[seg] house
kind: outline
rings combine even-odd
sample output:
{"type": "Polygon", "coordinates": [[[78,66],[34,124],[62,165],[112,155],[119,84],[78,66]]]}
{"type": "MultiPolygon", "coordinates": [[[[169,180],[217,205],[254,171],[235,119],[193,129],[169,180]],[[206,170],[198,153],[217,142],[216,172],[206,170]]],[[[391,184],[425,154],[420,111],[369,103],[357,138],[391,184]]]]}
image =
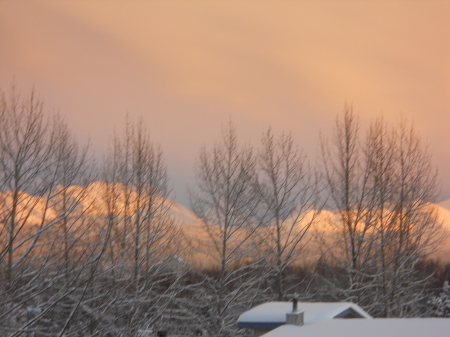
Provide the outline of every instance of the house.
{"type": "MultiPolygon", "coordinates": [[[[287,314],[295,310],[291,302],[268,302],[255,307],[241,315],[238,320],[238,327],[243,328],[253,329],[255,337],[260,336],[278,327],[286,324],[287,314]]],[[[296,311],[299,313],[303,312],[303,324],[311,325],[323,319],[344,318],[364,318],[371,319],[372,317],[356,304],[345,302],[331,302],[327,303],[315,302],[300,302],[297,306],[301,305],[296,311]]]]}
{"type": "Polygon", "coordinates": [[[377,318],[373,319],[362,319],[346,320],[342,319],[324,320],[315,324],[300,326],[288,325],[284,325],[265,334],[264,337],[347,337],[446,337],[450,336],[450,319],[446,318],[377,318]]]}
{"type": "Polygon", "coordinates": [[[238,327],[252,329],[255,336],[274,337],[382,337],[421,337],[428,336],[439,337],[450,336],[450,318],[373,318],[357,305],[352,303],[344,302],[319,303],[307,302],[298,302],[297,307],[290,302],[269,302],[258,306],[242,314],[238,320],[238,327]]]}

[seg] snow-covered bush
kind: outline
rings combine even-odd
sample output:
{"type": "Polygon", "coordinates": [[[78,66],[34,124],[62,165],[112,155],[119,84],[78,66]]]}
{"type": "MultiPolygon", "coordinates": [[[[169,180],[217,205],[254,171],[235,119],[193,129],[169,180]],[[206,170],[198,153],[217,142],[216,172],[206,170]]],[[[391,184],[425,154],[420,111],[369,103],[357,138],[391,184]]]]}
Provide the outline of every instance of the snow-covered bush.
{"type": "Polygon", "coordinates": [[[434,296],[429,299],[428,304],[431,310],[432,316],[441,317],[450,317],[450,289],[449,282],[445,281],[443,288],[443,292],[438,296],[434,296]]]}

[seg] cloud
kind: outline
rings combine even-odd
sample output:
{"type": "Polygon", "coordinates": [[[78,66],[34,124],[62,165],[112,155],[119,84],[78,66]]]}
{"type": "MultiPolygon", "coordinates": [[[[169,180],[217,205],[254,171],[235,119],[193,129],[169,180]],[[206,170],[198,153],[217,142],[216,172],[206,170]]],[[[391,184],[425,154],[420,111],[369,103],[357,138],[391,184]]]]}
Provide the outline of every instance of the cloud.
{"type": "MultiPolygon", "coordinates": [[[[34,84],[48,102],[69,116],[69,121],[83,138],[90,133],[94,143],[103,146],[115,127],[119,128],[127,112],[133,116],[143,115],[153,135],[162,145],[170,164],[190,169],[201,145],[212,142],[221,126],[231,118],[244,130],[244,137],[258,141],[262,131],[270,125],[276,130],[292,131],[298,142],[311,153],[315,151],[319,130],[331,130],[336,114],[342,111],[345,101],[352,102],[364,123],[383,113],[388,121],[395,121],[400,113],[414,119],[419,130],[432,144],[433,151],[443,157],[447,154],[446,145],[450,140],[446,131],[450,118],[450,29],[449,25],[450,3],[443,1],[354,2],[288,1],[264,2],[242,1],[140,1],[128,2],[111,0],[107,2],[95,1],[54,1],[2,2],[0,13],[0,85],[5,86],[15,78],[26,85],[34,84]]],[[[450,160],[437,158],[442,171],[450,171],[450,160]]],[[[450,178],[445,188],[450,197],[450,178]]]]}

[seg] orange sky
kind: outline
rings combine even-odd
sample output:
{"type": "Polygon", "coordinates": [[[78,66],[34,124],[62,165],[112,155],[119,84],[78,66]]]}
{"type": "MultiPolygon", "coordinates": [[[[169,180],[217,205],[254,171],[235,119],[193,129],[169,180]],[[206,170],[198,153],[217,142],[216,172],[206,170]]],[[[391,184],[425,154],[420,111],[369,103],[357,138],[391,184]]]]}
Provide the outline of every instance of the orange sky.
{"type": "Polygon", "coordinates": [[[230,118],[235,123],[242,142],[258,142],[263,131],[271,125],[276,132],[291,131],[301,147],[313,158],[317,148],[319,133],[329,134],[337,114],[342,112],[345,101],[353,102],[355,110],[360,113],[363,124],[382,114],[390,121],[396,121],[401,114],[413,119],[422,136],[428,141],[443,182],[442,198],[450,198],[450,96],[450,1],[122,1],[14,1],[0,0],[0,86],[7,90],[13,80],[25,93],[34,85],[50,111],[60,110],[81,140],[90,137],[94,149],[100,153],[106,148],[114,129],[120,129],[127,112],[133,119],[142,116],[152,134],[153,140],[161,145],[166,157],[177,200],[187,204],[185,185],[192,182],[194,162],[201,146],[210,144],[230,118]]]}

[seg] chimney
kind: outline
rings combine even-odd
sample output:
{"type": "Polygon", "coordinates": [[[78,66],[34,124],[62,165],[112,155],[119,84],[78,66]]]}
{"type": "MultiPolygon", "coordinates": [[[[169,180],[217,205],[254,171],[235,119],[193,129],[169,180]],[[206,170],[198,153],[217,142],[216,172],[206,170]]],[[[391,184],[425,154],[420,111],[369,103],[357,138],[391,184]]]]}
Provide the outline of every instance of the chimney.
{"type": "Polygon", "coordinates": [[[292,300],[293,304],[293,308],[292,313],[287,313],[286,316],[286,324],[289,324],[299,326],[303,325],[304,321],[304,312],[302,311],[298,312],[298,296],[295,294],[292,300]]]}

